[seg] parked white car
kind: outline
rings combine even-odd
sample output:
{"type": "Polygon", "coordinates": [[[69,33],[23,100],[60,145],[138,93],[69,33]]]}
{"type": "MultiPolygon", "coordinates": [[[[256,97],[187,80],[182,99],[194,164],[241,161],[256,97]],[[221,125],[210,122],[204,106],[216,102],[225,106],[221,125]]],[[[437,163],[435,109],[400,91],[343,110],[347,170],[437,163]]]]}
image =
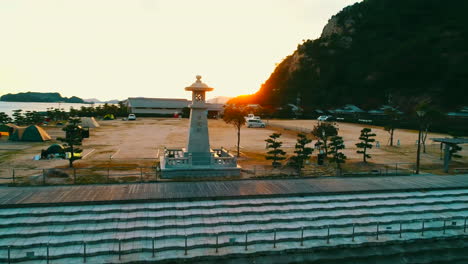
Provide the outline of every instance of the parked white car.
{"type": "Polygon", "coordinates": [[[320,116],[316,119],[319,121],[332,121],[332,119],[333,117],[329,115],[322,115],[324,116],[320,116]]]}
{"type": "Polygon", "coordinates": [[[248,128],[257,127],[264,128],[266,126],[264,122],[258,119],[248,119],[247,122],[247,126],[248,128]]]}
{"type": "Polygon", "coordinates": [[[135,114],[130,114],[129,113],[128,120],[136,120],[136,118],[135,114]]]}

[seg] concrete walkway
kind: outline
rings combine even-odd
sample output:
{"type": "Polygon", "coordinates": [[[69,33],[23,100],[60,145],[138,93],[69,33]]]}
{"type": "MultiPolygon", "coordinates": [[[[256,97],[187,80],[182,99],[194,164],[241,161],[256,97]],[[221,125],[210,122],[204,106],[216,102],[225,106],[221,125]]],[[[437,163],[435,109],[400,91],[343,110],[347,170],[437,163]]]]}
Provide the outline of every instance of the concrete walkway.
{"type": "Polygon", "coordinates": [[[308,195],[342,193],[381,192],[420,190],[449,189],[468,188],[468,174],[466,175],[446,175],[442,176],[432,175],[400,176],[384,176],[337,178],[295,179],[261,180],[217,181],[185,182],[168,182],[133,184],[96,185],[58,186],[32,187],[0,187],[0,208],[37,205],[65,204],[74,203],[78,204],[127,202],[199,199],[249,198],[259,196],[269,196],[308,195]]]}

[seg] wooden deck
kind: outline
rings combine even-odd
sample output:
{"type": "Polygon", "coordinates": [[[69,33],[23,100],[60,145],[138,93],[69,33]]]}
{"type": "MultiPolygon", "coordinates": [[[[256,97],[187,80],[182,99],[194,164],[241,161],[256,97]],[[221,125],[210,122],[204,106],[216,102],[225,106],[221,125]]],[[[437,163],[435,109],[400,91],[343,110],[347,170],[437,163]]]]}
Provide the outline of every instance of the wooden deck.
{"type": "Polygon", "coordinates": [[[328,194],[362,192],[405,191],[416,190],[443,189],[468,188],[468,174],[466,175],[456,175],[440,176],[430,175],[387,177],[320,178],[312,179],[247,180],[231,181],[176,182],[168,182],[133,184],[62,186],[30,187],[0,187],[0,207],[14,207],[38,205],[42,206],[64,204],[117,203],[150,201],[202,199],[249,198],[256,196],[273,196],[306,195],[328,194]]]}

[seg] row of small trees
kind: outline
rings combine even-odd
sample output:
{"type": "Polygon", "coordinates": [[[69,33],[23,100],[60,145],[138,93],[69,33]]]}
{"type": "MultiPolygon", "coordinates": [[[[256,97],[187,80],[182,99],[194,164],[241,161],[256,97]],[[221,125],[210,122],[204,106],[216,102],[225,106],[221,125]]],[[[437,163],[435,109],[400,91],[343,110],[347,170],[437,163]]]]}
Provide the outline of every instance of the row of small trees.
{"type": "MultiPolygon", "coordinates": [[[[338,136],[338,130],[332,123],[323,123],[313,128],[312,134],[317,140],[314,147],[324,152],[319,158],[327,158],[339,168],[341,164],[345,162],[346,156],[341,151],[345,146],[342,138],[338,136]]],[[[240,156],[240,129],[246,122],[244,118],[247,114],[248,109],[242,106],[236,105],[226,105],[223,118],[226,123],[235,125],[237,132],[237,155],[240,156]]],[[[299,168],[302,168],[303,162],[309,158],[314,149],[307,147],[311,140],[304,134],[298,134],[298,137],[294,153],[289,164],[293,164],[299,168]]],[[[269,151],[267,152],[266,159],[272,160],[272,164],[275,168],[281,165],[281,161],[286,159],[286,153],[281,149],[282,143],[279,139],[282,134],[274,133],[266,140],[269,151]]],[[[419,111],[424,111],[425,115],[422,117],[418,115],[422,135],[421,140],[424,147],[428,132],[433,120],[437,119],[439,113],[430,107],[428,103],[422,103],[415,109],[419,111]]],[[[363,128],[359,137],[360,142],[356,144],[358,154],[361,154],[364,162],[371,158],[369,150],[373,148],[374,138],[377,135],[369,128],[363,128]]],[[[401,114],[395,109],[387,109],[386,113],[390,120],[384,129],[390,133],[390,147],[394,142],[394,133],[399,121],[401,114]]],[[[451,157],[459,157],[458,153],[461,148],[454,143],[450,150],[451,157]]]]}
{"type": "MultiPolygon", "coordinates": [[[[338,128],[334,125],[330,123],[321,123],[314,127],[311,133],[317,140],[315,144],[315,149],[321,150],[321,154],[324,158],[330,156],[330,161],[334,163],[339,167],[341,163],[344,163],[347,157],[341,150],[345,148],[344,142],[342,137],[338,136],[338,128]]],[[[297,136],[297,141],[295,145],[294,155],[291,158],[290,165],[297,167],[299,169],[303,167],[305,161],[309,159],[313,152],[314,148],[307,146],[313,141],[304,133],[299,133],[297,136]]],[[[272,160],[272,166],[277,167],[281,165],[280,161],[286,159],[286,153],[281,149],[282,143],[279,139],[282,134],[274,133],[266,140],[267,144],[267,148],[271,150],[267,151],[266,160],[272,160]]]]}
{"type": "MultiPolygon", "coordinates": [[[[304,162],[309,159],[315,149],[307,146],[313,141],[304,133],[299,133],[297,136],[297,141],[295,145],[294,155],[291,157],[289,165],[298,168],[299,172],[304,165],[304,162]]],[[[273,167],[278,167],[282,165],[281,161],[286,159],[286,152],[281,149],[283,142],[279,141],[281,134],[279,133],[272,133],[266,141],[268,150],[265,158],[268,160],[272,160],[273,167]]],[[[344,142],[341,136],[331,136],[328,147],[327,154],[323,153],[322,155],[326,156],[330,155],[330,161],[336,164],[339,169],[341,163],[344,163],[347,157],[341,150],[345,148],[344,142]]],[[[323,145],[319,140],[314,146],[319,146],[323,145]]],[[[325,150],[324,147],[320,147],[321,150],[325,150]]]]}
{"type": "Polygon", "coordinates": [[[13,118],[12,118],[4,112],[0,112],[0,124],[14,123],[18,125],[29,125],[41,123],[43,120],[43,118],[38,112],[34,111],[27,111],[23,113],[22,110],[14,110],[13,113],[13,118]]]}
{"type": "MultiPolygon", "coordinates": [[[[71,117],[103,117],[106,115],[111,114],[115,116],[119,116],[123,117],[128,115],[128,110],[126,106],[120,101],[118,105],[107,104],[87,107],[83,106],[78,109],[70,108],[69,113],[62,108],[47,108],[46,115],[50,120],[56,121],[60,121],[67,120],[71,117]]],[[[38,124],[43,122],[45,117],[36,111],[24,111],[20,109],[16,110],[13,110],[13,113],[11,117],[4,112],[0,112],[0,124],[13,123],[20,126],[38,124]]]]}
{"type": "MultiPolygon", "coordinates": [[[[318,139],[314,146],[324,152],[323,153],[324,157],[330,156],[329,160],[336,164],[337,168],[340,168],[340,164],[344,163],[347,158],[345,154],[340,151],[345,149],[343,138],[337,135],[338,129],[333,124],[327,123],[322,123],[314,127],[312,134],[318,139]]],[[[301,168],[303,167],[304,161],[308,160],[313,152],[314,148],[308,147],[306,146],[312,142],[305,133],[299,133],[297,136],[297,142],[295,146],[294,156],[291,157],[291,165],[301,168]]],[[[272,166],[277,167],[281,166],[281,161],[286,159],[286,152],[281,149],[283,142],[279,141],[281,134],[279,133],[272,133],[267,140],[266,138],[267,147],[266,160],[272,160],[272,166]]],[[[362,154],[364,163],[372,156],[367,151],[373,147],[374,137],[377,135],[369,128],[362,129],[359,139],[362,141],[356,144],[358,148],[357,153],[362,154]]]]}
{"type": "Polygon", "coordinates": [[[117,103],[119,104],[108,104],[106,103],[102,105],[94,106],[87,107],[83,106],[79,109],[70,108],[70,115],[72,116],[91,117],[102,117],[106,115],[113,115],[117,117],[124,117],[128,115],[129,114],[127,106],[122,102],[117,103]]]}

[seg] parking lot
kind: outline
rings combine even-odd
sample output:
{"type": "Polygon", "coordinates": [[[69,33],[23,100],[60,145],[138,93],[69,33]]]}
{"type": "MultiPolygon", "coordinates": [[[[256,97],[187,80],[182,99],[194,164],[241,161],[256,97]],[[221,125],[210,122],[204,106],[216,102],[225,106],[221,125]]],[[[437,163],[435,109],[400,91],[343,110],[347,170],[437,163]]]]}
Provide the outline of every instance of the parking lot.
{"type": "MultiPolygon", "coordinates": [[[[139,118],[135,121],[114,120],[110,121],[99,121],[101,127],[91,129],[90,138],[83,140],[83,159],[75,162],[76,167],[87,167],[126,166],[131,167],[155,165],[164,147],[173,148],[181,148],[186,146],[189,120],[174,118],[139,118]]],[[[363,125],[338,122],[339,133],[344,139],[346,147],[344,152],[348,158],[347,165],[357,164],[361,165],[362,155],[356,153],[356,145],[362,127],[370,127],[376,135],[376,142],[380,144],[379,148],[374,147],[369,152],[373,157],[369,160],[371,164],[415,163],[417,132],[409,130],[395,130],[395,147],[388,146],[389,134],[381,127],[363,125]]],[[[265,139],[274,132],[282,133],[283,148],[289,155],[293,155],[297,132],[310,130],[317,124],[317,120],[263,120],[266,124],[266,128],[253,128],[241,127],[241,157],[239,161],[240,165],[245,168],[267,165],[271,163],[264,158],[266,151],[265,139]]],[[[34,155],[38,155],[41,149],[45,149],[53,143],[60,143],[55,139],[64,134],[60,127],[44,127],[54,140],[50,142],[37,143],[25,142],[12,142],[3,138],[0,142],[0,168],[44,168],[67,167],[68,160],[33,160],[34,155]]],[[[209,125],[210,143],[212,148],[223,147],[235,153],[237,141],[237,132],[235,128],[221,120],[209,119],[209,125]]],[[[441,167],[440,152],[439,145],[432,144],[428,139],[427,153],[422,155],[422,164],[435,169],[441,167]]],[[[466,147],[461,153],[465,158],[453,160],[454,166],[467,167],[467,161],[468,151],[466,147]]],[[[440,134],[430,134],[427,138],[448,136],[440,134]]]]}

